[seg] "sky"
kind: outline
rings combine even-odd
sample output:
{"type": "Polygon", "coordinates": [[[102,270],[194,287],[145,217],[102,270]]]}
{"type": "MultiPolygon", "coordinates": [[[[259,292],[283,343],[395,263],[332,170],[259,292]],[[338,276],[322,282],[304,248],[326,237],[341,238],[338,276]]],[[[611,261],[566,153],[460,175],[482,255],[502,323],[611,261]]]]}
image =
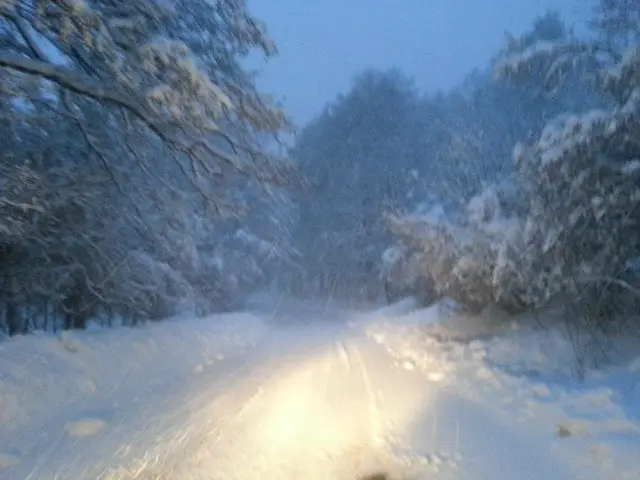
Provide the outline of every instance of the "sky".
{"type": "Polygon", "coordinates": [[[422,91],[431,92],[456,86],[475,67],[484,66],[503,44],[506,30],[516,35],[526,31],[537,16],[550,9],[558,10],[570,24],[583,25],[590,15],[592,2],[588,0],[248,0],[250,11],[265,23],[280,52],[278,57],[265,64],[252,62],[252,67],[260,70],[258,85],[264,92],[273,94],[284,103],[287,113],[300,126],[312,119],[325,104],[348,89],[354,76],[366,68],[386,69],[397,66],[413,78],[422,91]]]}

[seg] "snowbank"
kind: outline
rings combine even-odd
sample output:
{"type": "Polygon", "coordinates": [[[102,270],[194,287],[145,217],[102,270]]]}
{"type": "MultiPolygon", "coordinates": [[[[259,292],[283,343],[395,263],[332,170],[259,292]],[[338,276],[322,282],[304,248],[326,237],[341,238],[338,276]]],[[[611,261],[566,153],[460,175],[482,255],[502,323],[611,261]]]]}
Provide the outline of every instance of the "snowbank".
{"type": "Polygon", "coordinates": [[[231,358],[259,341],[267,328],[258,317],[248,314],[226,314],[202,318],[177,319],[133,328],[98,329],[91,331],[66,331],[59,335],[40,333],[0,341],[0,470],[13,467],[23,458],[39,455],[38,450],[61,436],[83,438],[100,434],[109,424],[109,416],[127,409],[139,408],[144,410],[146,398],[153,392],[175,392],[189,379],[202,373],[227,357],[231,358]]]}
{"type": "Polygon", "coordinates": [[[575,376],[575,356],[571,345],[565,336],[556,331],[542,331],[524,328],[506,317],[489,322],[492,312],[485,312],[484,318],[466,316],[439,304],[426,309],[409,311],[399,308],[395,315],[392,308],[373,316],[373,321],[361,324],[369,336],[382,345],[406,368],[417,368],[425,372],[427,380],[457,392],[482,406],[482,410],[525,438],[535,438],[542,448],[551,448],[574,467],[579,478],[614,478],[618,480],[637,480],[640,476],[640,467],[637,460],[640,450],[640,357],[630,362],[606,369],[588,371],[583,381],[575,376]]]}

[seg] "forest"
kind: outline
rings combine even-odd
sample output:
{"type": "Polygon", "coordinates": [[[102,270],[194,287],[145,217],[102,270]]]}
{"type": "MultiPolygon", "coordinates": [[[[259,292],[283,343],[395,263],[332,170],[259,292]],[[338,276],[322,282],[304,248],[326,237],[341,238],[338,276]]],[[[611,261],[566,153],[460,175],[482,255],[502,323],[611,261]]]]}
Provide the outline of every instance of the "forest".
{"type": "Polygon", "coordinates": [[[269,59],[278,48],[242,0],[174,0],[164,3],[141,0],[0,0],[0,327],[9,336],[38,330],[82,329],[92,322],[104,325],[134,325],[188,312],[198,315],[240,309],[252,293],[267,288],[300,298],[340,298],[356,304],[415,295],[424,305],[448,296],[474,312],[496,305],[510,313],[531,312],[561,304],[570,327],[604,333],[639,327],[631,315],[640,305],[640,4],[632,0],[600,0],[587,39],[576,35],[554,11],[533,19],[528,33],[509,37],[485,67],[471,72],[460,85],[446,92],[423,94],[410,77],[398,69],[364,71],[310,123],[296,129],[281,106],[260,90],[242,60],[255,51],[269,59]],[[281,139],[295,132],[292,146],[281,139]]]}

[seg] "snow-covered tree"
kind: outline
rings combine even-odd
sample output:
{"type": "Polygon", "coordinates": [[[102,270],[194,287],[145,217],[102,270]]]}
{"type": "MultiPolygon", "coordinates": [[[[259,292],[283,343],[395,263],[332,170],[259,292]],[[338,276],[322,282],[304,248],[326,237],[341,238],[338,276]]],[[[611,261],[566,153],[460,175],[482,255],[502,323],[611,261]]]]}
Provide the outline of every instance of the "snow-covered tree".
{"type": "Polygon", "coordinates": [[[640,145],[637,140],[640,133],[640,47],[639,38],[622,19],[634,19],[640,7],[603,1],[598,19],[607,29],[601,40],[582,42],[576,39],[560,43],[537,43],[525,49],[508,50],[498,67],[499,75],[515,80],[534,65],[546,72],[544,85],[547,92],[556,92],[576,69],[591,72],[590,81],[610,103],[607,107],[582,113],[567,114],[548,124],[537,142],[532,145],[520,145],[516,148],[515,159],[531,192],[531,204],[527,227],[528,243],[537,254],[542,268],[541,281],[545,286],[540,300],[545,300],[562,291],[577,294],[590,284],[611,285],[624,271],[629,260],[639,253],[640,230],[638,205],[640,201],[640,145]]]}
{"type": "MultiPolygon", "coordinates": [[[[133,318],[162,318],[189,301],[197,303],[216,285],[233,275],[257,275],[252,264],[233,265],[240,271],[223,273],[210,259],[221,253],[215,247],[239,228],[220,227],[247,214],[245,195],[248,189],[268,195],[286,182],[291,168],[283,157],[264,147],[263,140],[289,128],[281,109],[255,88],[253,77],[242,67],[242,58],[254,50],[269,58],[276,52],[262,25],[250,15],[243,0],[96,1],[88,0],[4,0],[0,2],[0,124],[3,134],[0,156],[0,291],[10,334],[32,328],[19,319],[19,309],[38,308],[65,318],[65,327],[84,327],[87,319],[106,310],[133,318]]],[[[209,308],[224,308],[230,301],[222,295],[208,299],[209,308]]],[[[271,208],[261,205],[264,215],[271,208]]],[[[223,255],[233,255],[232,246],[223,255]]]]}
{"type": "MultiPolygon", "coordinates": [[[[528,200],[523,191],[522,181],[517,176],[517,165],[510,159],[515,141],[533,138],[541,133],[545,124],[567,108],[576,104],[589,105],[598,99],[584,93],[576,79],[572,78],[569,86],[554,96],[540,96],[539,86],[542,69],[533,70],[519,85],[493,81],[491,68],[474,71],[461,87],[448,96],[425,100],[421,110],[430,114],[423,130],[429,132],[422,146],[424,154],[421,172],[429,199],[419,199],[428,207],[419,206],[407,219],[407,229],[403,228],[402,214],[392,217],[391,227],[399,248],[407,252],[408,258],[399,265],[405,267],[407,277],[415,277],[416,263],[422,263],[423,281],[434,273],[442,280],[435,285],[441,294],[464,296],[472,304],[484,303],[472,289],[493,293],[493,278],[483,278],[479,271],[493,272],[493,267],[478,269],[476,263],[489,260],[495,265],[499,249],[491,244],[500,235],[498,226],[506,227],[509,235],[513,235],[513,220],[527,213],[528,200]],[[440,251],[454,259],[465,255],[465,266],[447,262],[439,266],[439,260],[430,257],[440,251]],[[420,220],[423,240],[431,242],[429,246],[421,246],[419,240],[412,237],[420,220]],[[445,206],[446,218],[435,217],[428,212],[435,206],[445,206]],[[479,235],[478,244],[488,246],[473,253],[475,235],[479,235]],[[486,286],[470,285],[471,281],[477,282],[482,278],[486,286]],[[450,276],[459,274],[465,278],[457,280],[450,276]]],[[[535,21],[532,29],[517,39],[511,38],[509,43],[529,46],[540,41],[565,41],[571,35],[557,14],[550,12],[535,21]]],[[[399,267],[393,278],[402,278],[399,267]]],[[[517,308],[518,300],[511,308],[517,308]]]]}
{"type": "Polygon", "coordinates": [[[418,95],[410,80],[396,69],[387,72],[365,71],[356,78],[350,91],[325,108],[321,115],[302,131],[291,153],[309,185],[296,199],[299,206],[299,216],[294,239],[303,256],[309,281],[318,280],[320,290],[326,294],[337,291],[355,295],[370,282],[376,283],[375,268],[379,254],[387,236],[381,214],[387,210],[406,205],[408,190],[418,182],[410,174],[412,167],[411,143],[406,141],[415,127],[414,114],[418,95]]]}
{"type": "Polygon", "coordinates": [[[564,114],[549,122],[535,141],[518,144],[513,154],[519,176],[513,180],[489,187],[470,201],[465,212],[445,221],[406,218],[396,222],[395,228],[427,254],[425,268],[433,277],[440,292],[454,297],[476,310],[493,303],[499,303],[511,310],[539,308],[559,299],[577,298],[597,314],[608,314],[622,292],[637,296],[637,289],[623,279],[631,261],[639,255],[640,231],[638,205],[640,201],[640,154],[638,140],[640,136],[640,46],[633,21],[640,9],[635,3],[602,1],[597,23],[606,29],[598,40],[583,41],[570,36],[552,41],[542,39],[532,42],[512,40],[495,66],[499,78],[517,82],[536,77],[540,95],[557,95],[572,82],[581,82],[599,95],[601,108],[564,114]]]}

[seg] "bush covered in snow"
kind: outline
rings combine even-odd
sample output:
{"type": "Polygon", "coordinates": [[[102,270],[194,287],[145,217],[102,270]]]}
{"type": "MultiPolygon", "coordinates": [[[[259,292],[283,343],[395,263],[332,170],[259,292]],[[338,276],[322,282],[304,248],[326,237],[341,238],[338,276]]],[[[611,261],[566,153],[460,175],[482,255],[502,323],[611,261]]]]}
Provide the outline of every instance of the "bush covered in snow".
{"type": "Polygon", "coordinates": [[[526,282],[520,275],[521,251],[523,224],[517,217],[504,217],[502,205],[506,200],[500,198],[498,188],[492,187],[470,201],[467,209],[454,216],[417,214],[390,218],[391,229],[400,241],[411,249],[423,275],[433,280],[436,294],[453,298],[473,310],[479,311],[491,303],[500,303],[509,310],[517,310],[527,304],[526,291],[523,286],[526,282]]]}
{"type": "Polygon", "coordinates": [[[437,295],[434,283],[423,267],[423,252],[402,244],[390,246],[385,250],[382,257],[382,267],[380,273],[387,301],[391,303],[406,297],[413,297],[422,304],[429,304],[435,300],[437,295]]]}

